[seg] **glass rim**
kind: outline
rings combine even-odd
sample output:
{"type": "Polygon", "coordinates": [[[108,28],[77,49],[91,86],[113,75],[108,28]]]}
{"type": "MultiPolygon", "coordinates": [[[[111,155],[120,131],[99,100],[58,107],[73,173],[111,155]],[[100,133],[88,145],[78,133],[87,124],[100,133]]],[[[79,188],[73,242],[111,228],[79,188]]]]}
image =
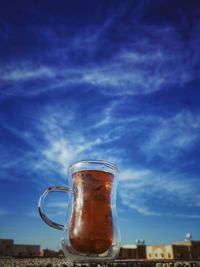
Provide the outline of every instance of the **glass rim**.
{"type": "Polygon", "coordinates": [[[104,165],[111,169],[112,170],[117,173],[119,172],[119,170],[116,164],[110,162],[105,160],[97,160],[93,159],[89,159],[87,160],[80,160],[73,163],[68,166],[68,172],[74,173],[72,171],[72,169],[75,167],[80,167],[85,164],[95,164],[104,165]]]}

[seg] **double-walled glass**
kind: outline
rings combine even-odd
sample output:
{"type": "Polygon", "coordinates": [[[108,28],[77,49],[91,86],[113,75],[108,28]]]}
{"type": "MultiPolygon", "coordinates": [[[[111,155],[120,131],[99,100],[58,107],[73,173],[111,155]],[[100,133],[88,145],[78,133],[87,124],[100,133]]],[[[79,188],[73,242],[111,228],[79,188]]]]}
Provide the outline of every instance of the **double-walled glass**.
{"type": "Polygon", "coordinates": [[[117,257],[120,246],[120,232],[118,224],[116,209],[116,195],[118,168],[113,164],[105,161],[95,160],[84,160],[76,163],[68,167],[68,175],[70,187],[55,186],[51,187],[44,191],[39,200],[39,212],[42,219],[51,227],[64,231],[62,241],[62,246],[65,256],[69,257],[74,261],[105,261],[112,260],[117,257]],[[50,220],[44,213],[43,206],[45,198],[49,192],[56,192],[67,192],[69,195],[69,207],[67,220],[65,225],[58,224],[50,220]]]}

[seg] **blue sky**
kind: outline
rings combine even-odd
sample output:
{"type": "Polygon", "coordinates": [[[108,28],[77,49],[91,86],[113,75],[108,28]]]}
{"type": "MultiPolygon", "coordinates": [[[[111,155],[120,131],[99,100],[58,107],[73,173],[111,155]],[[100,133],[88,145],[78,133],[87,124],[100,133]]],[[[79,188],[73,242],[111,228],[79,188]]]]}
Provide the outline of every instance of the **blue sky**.
{"type": "MultiPolygon", "coordinates": [[[[143,239],[149,244],[168,243],[184,239],[186,233],[191,231],[194,239],[200,240],[200,176],[200,78],[200,52],[200,2],[192,0],[178,1],[61,1],[1,1],[0,15],[0,145],[0,238],[11,238],[20,243],[34,243],[51,248],[59,248],[61,232],[51,229],[42,222],[37,213],[37,201],[42,191],[51,185],[67,185],[67,166],[80,159],[103,159],[116,163],[120,170],[117,199],[118,212],[122,238],[122,243],[134,243],[136,239],[143,239]]],[[[50,217],[60,222],[65,223],[65,196],[56,194],[47,201],[47,212],[50,217]]]]}

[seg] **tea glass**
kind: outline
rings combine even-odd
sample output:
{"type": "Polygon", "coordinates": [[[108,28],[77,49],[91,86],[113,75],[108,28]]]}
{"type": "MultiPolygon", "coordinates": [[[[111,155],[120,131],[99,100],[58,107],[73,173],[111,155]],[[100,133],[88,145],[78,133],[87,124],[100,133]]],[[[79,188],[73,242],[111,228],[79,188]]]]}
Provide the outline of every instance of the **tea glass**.
{"type": "Polygon", "coordinates": [[[39,200],[38,207],[41,218],[51,227],[64,231],[62,239],[62,248],[65,256],[76,262],[94,262],[109,261],[115,259],[119,253],[120,245],[120,232],[116,209],[116,197],[118,168],[112,163],[101,160],[82,160],[73,164],[68,167],[68,180],[70,187],[56,186],[50,187],[44,191],[39,200]],[[66,200],[66,209],[68,206],[67,218],[65,226],[54,222],[47,217],[44,212],[44,201],[46,197],[50,192],[64,192],[68,193],[68,204],[66,200]]]}

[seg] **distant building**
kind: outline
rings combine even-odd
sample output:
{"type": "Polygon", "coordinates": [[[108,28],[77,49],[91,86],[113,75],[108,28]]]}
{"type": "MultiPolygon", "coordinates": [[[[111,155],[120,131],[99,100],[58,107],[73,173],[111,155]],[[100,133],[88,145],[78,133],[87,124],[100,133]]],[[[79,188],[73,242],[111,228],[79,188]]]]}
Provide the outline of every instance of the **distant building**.
{"type": "MultiPolygon", "coordinates": [[[[143,242],[138,242],[132,245],[125,245],[121,247],[119,252],[118,259],[136,259],[159,260],[200,260],[200,241],[195,241],[188,238],[185,241],[177,242],[167,245],[147,245],[143,242]]],[[[36,257],[40,256],[47,257],[64,257],[62,250],[56,251],[51,250],[47,249],[42,250],[40,255],[40,246],[38,245],[14,244],[14,241],[10,239],[0,239],[0,256],[7,256],[30,257],[36,257]]]]}
{"type": "Polygon", "coordinates": [[[174,253],[173,246],[171,245],[154,245],[150,246],[146,246],[146,251],[147,259],[151,260],[164,259],[174,259],[174,253]]]}
{"type": "Polygon", "coordinates": [[[13,256],[30,257],[36,257],[40,256],[40,246],[38,245],[17,244],[14,244],[14,241],[9,239],[0,239],[0,255],[3,256],[13,256]]]}
{"type": "MultiPolygon", "coordinates": [[[[200,259],[200,241],[194,240],[185,240],[185,241],[173,243],[173,246],[177,246],[178,248],[178,246],[187,247],[188,254],[190,259],[200,259]]],[[[180,254],[179,256],[181,256],[180,254]]]]}
{"type": "Polygon", "coordinates": [[[146,246],[146,251],[147,259],[151,260],[160,259],[172,259],[179,260],[183,259],[184,260],[196,260],[200,259],[200,241],[197,241],[187,240],[185,241],[173,243],[169,245],[160,245],[146,246]]]}
{"type": "Polygon", "coordinates": [[[0,239],[0,255],[5,256],[10,256],[14,255],[14,241],[10,239],[0,239]]]}
{"type": "Polygon", "coordinates": [[[135,245],[125,245],[121,247],[120,248],[120,249],[118,257],[120,259],[136,259],[136,254],[137,246],[135,245]]]}
{"type": "Polygon", "coordinates": [[[136,245],[125,245],[120,248],[120,253],[119,251],[118,259],[138,259],[159,260],[200,260],[200,241],[196,241],[189,239],[184,240],[186,241],[176,242],[168,245],[162,244],[164,245],[147,245],[146,246],[144,242],[136,242],[136,245]]]}
{"type": "Polygon", "coordinates": [[[36,245],[31,245],[21,244],[18,244],[14,245],[14,256],[23,256],[21,257],[25,256],[36,257],[40,256],[40,246],[36,245]]]}
{"type": "Polygon", "coordinates": [[[47,249],[43,249],[41,252],[41,256],[44,257],[64,257],[64,254],[62,250],[56,251],[47,249]]]}
{"type": "Polygon", "coordinates": [[[120,248],[120,251],[118,257],[120,259],[146,259],[146,246],[143,244],[139,245],[125,245],[120,248]]]}

